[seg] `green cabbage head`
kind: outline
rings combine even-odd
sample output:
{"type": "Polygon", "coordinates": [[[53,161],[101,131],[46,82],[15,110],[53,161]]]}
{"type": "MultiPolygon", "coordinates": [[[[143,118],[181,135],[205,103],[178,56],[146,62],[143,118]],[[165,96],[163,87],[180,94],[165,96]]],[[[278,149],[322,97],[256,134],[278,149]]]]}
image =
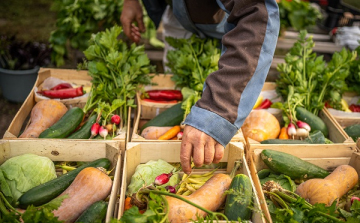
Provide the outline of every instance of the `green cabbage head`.
{"type": "Polygon", "coordinates": [[[9,159],[3,163],[0,167],[0,189],[7,199],[11,204],[15,205],[15,203],[22,194],[34,187],[44,183],[53,179],[57,177],[54,164],[49,158],[32,154],[23,154],[25,155],[16,156],[9,159]]]}

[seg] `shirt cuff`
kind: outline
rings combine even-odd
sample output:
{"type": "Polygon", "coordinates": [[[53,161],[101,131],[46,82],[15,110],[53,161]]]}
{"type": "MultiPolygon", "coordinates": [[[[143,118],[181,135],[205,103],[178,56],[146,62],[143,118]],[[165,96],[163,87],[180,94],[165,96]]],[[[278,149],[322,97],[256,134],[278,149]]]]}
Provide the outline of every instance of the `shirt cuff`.
{"type": "Polygon", "coordinates": [[[238,130],[238,128],[227,120],[217,114],[207,110],[201,108],[196,106],[193,106],[190,113],[187,116],[184,124],[189,125],[209,135],[219,143],[225,147],[231,140],[238,130]]]}

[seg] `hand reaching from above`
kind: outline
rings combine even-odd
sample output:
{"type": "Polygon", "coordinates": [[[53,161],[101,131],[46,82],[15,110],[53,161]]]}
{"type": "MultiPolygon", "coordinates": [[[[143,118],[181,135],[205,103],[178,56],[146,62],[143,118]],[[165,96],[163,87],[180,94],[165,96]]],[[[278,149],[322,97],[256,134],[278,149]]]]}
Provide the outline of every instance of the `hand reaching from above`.
{"type": "Polygon", "coordinates": [[[191,157],[193,157],[193,160],[196,167],[200,167],[204,164],[219,163],[223,156],[224,152],[224,147],[214,139],[210,136],[203,132],[191,126],[186,125],[184,130],[182,139],[180,156],[181,164],[183,171],[188,174],[191,173],[191,157]]]}

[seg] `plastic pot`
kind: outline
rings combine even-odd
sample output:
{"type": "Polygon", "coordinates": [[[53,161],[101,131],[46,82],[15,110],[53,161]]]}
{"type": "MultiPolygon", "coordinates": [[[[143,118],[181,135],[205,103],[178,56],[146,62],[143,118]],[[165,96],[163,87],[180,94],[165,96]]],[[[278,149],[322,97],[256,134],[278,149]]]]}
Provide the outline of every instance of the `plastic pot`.
{"type": "Polygon", "coordinates": [[[24,102],[27,97],[31,91],[36,81],[38,73],[40,67],[36,67],[28,70],[11,70],[0,68],[0,87],[2,91],[3,97],[7,100],[13,102],[20,103],[24,102]]]}

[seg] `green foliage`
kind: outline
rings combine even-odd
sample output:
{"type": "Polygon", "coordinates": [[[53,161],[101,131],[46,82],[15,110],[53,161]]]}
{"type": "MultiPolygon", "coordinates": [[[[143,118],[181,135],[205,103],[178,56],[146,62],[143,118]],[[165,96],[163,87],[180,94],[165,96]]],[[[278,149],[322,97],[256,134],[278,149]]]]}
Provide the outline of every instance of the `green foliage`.
{"type": "Polygon", "coordinates": [[[316,24],[316,21],[322,18],[320,11],[316,8],[312,7],[310,3],[306,1],[298,0],[281,0],[278,4],[279,8],[280,18],[280,30],[284,30],[290,27],[298,31],[305,29],[311,26],[316,24]]]}
{"type": "MultiPolygon", "coordinates": [[[[346,82],[350,91],[354,91],[358,94],[360,95],[360,58],[358,58],[354,61],[353,61],[350,67],[350,71],[348,77],[346,78],[346,82]]],[[[357,54],[360,55],[360,46],[359,46],[354,50],[357,51],[357,54]]]]}
{"type": "Polygon", "coordinates": [[[201,96],[206,77],[213,72],[218,70],[218,63],[221,51],[219,47],[220,45],[219,40],[208,38],[202,39],[193,34],[190,39],[178,39],[171,37],[166,37],[166,40],[175,50],[169,50],[167,55],[168,63],[165,65],[169,67],[171,73],[173,74],[172,79],[178,87],[185,88],[190,88],[185,91],[194,91],[189,94],[188,100],[184,101],[182,108],[185,109],[185,116],[189,113],[191,108],[201,96]]]}
{"type": "Polygon", "coordinates": [[[100,105],[98,113],[104,112],[103,117],[109,117],[109,114],[121,107],[120,112],[114,112],[122,117],[121,121],[126,123],[128,114],[128,107],[135,107],[134,99],[137,92],[142,90],[141,85],[149,85],[151,82],[151,77],[148,75],[153,69],[147,56],[144,52],[144,45],[138,46],[133,44],[129,47],[125,42],[117,38],[122,32],[122,27],[115,26],[92,36],[89,42],[89,47],[84,51],[87,61],[79,65],[79,68],[87,68],[89,74],[92,78],[92,85],[91,94],[84,108],[84,112],[92,110],[95,106],[100,105]]]}
{"type": "Polygon", "coordinates": [[[111,27],[119,22],[120,15],[122,10],[123,0],[114,0],[110,1],[106,0],[55,0],[52,9],[57,12],[56,30],[52,31],[49,41],[53,49],[52,56],[52,61],[58,66],[64,65],[64,58],[67,52],[67,44],[69,41],[71,48],[83,50],[87,48],[89,40],[92,34],[111,27]]]}
{"type": "MultiPolygon", "coordinates": [[[[322,56],[317,56],[312,50],[315,44],[311,36],[306,39],[307,31],[301,31],[298,40],[290,50],[290,51],[285,58],[285,63],[279,64],[277,68],[280,73],[280,78],[276,81],[277,85],[277,92],[284,98],[289,98],[289,100],[293,100],[291,94],[296,95],[301,101],[296,106],[302,103],[304,108],[316,115],[324,106],[325,101],[329,102],[331,106],[337,109],[342,109],[341,100],[342,93],[347,89],[347,86],[345,80],[349,73],[350,64],[354,61],[357,55],[356,51],[352,52],[344,48],[339,52],[335,52],[331,60],[327,64],[324,60],[322,56]]],[[[289,105],[286,101],[284,107],[288,107],[289,105]]],[[[290,108],[291,109],[295,109],[294,105],[290,108]]]]}

